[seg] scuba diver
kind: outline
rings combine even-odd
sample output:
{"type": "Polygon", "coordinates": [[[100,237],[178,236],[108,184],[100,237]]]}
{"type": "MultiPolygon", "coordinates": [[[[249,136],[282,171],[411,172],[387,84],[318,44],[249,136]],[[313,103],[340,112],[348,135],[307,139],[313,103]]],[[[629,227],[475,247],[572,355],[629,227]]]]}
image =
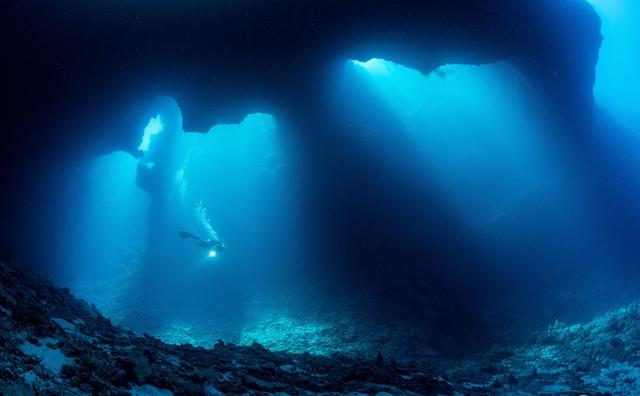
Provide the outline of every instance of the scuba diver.
{"type": "Polygon", "coordinates": [[[209,249],[209,257],[214,257],[217,253],[225,249],[224,243],[215,237],[205,240],[189,232],[181,231],[177,233],[181,238],[185,239],[192,238],[198,246],[204,249],[209,249]]]}

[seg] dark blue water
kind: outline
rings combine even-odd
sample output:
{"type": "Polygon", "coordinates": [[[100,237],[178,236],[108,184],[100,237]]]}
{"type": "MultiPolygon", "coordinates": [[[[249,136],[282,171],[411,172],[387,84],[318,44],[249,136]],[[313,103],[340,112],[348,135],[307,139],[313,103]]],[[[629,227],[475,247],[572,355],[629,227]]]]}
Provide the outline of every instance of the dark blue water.
{"type": "MultiPolygon", "coordinates": [[[[336,126],[311,139],[299,139],[301,133],[268,113],[248,114],[240,124],[214,125],[207,131],[184,131],[180,103],[166,96],[150,102],[139,114],[141,129],[130,132],[141,142],[136,153],[116,151],[82,163],[63,164],[48,184],[57,186],[47,197],[59,210],[48,222],[59,228],[50,276],[91,302],[119,324],[160,337],[167,342],[209,345],[218,338],[243,343],[258,341],[271,348],[324,353],[335,351],[368,352],[377,335],[397,331],[416,341],[427,332],[470,338],[469,327],[489,338],[505,332],[515,340],[554,321],[579,321],[638,297],[638,237],[630,223],[639,216],[640,87],[636,72],[640,67],[640,43],[634,22],[640,14],[636,1],[591,1],[602,21],[603,46],[600,51],[594,95],[596,109],[587,140],[576,146],[563,137],[573,134],[520,66],[507,60],[481,65],[447,64],[426,75],[388,59],[343,59],[330,78],[328,101],[336,126]],[[194,239],[178,237],[181,231],[225,244],[224,250],[199,247],[194,239]]],[[[404,340],[384,340],[396,347],[404,340]]]]}

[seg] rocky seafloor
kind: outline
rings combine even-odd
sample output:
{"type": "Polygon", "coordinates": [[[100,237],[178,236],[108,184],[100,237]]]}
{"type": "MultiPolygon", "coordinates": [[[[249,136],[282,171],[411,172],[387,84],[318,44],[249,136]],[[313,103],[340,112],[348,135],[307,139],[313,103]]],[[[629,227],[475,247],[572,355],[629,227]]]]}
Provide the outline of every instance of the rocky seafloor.
{"type": "Polygon", "coordinates": [[[271,351],[258,344],[239,346],[221,341],[208,348],[167,344],[147,335],[138,335],[114,325],[94,307],[40,277],[5,263],[0,264],[0,395],[60,394],[151,395],[290,394],[343,394],[508,395],[564,394],[569,395],[640,395],[640,303],[635,303],[595,319],[587,324],[566,325],[557,322],[546,330],[532,335],[526,344],[517,348],[506,345],[497,346],[487,352],[469,358],[455,360],[434,356],[432,361],[397,361],[378,353],[368,357],[339,354],[324,356],[271,351]]]}

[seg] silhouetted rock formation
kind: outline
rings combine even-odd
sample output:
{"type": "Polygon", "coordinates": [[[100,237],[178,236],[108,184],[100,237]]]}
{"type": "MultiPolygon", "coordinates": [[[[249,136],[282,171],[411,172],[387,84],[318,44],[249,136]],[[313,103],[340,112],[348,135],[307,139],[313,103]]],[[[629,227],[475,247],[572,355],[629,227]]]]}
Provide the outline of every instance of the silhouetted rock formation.
{"type": "Polygon", "coordinates": [[[321,105],[327,92],[327,78],[349,58],[364,60],[379,56],[427,73],[446,63],[484,63],[510,59],[540,83],[541,88],[558,106],[558,114],[583,116],[592,103],[592,89],[600,44],[600,20],[585,0],[543,1],[478,0],[424,1],[344,1],[302,2],[277,0],[261,2],[236,0],[225,2],[102,3],[70,4],[9,1],[2,16],[3,35],[7,37],[5,67],[11,77],[5,90],[12,100],[11,114],[3,121],[6,139],[22,152],[75,153],[87,142],[102,141],[106,152],[117,148],[135,151],[138,137],[130,133],[142,129],[147,119],[133,108],[144,109],[144,102],[159,95],[173,96],[182,108],[186,130],[205,131],[215,123],[238,122],[249,112],[270,112],[281,121],[301,128],[300,133],[316,133],[304,130],[325,116],[321,105]]]}

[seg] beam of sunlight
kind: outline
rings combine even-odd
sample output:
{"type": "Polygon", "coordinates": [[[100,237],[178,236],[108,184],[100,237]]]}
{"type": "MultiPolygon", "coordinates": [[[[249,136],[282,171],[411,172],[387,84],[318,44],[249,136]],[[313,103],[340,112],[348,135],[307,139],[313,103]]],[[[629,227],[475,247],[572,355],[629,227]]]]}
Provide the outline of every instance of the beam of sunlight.
{"type": "Polygon", "coordinates": [[[575,170],[576,164],[570,163],[570,148],[560,146],[551,138],[560,131],[526,80],[511,64],[504,62],[486,65],[445,65],[427,75],[385,60],[375,60],[375,72],[365,63],[353,61],[346,84],[360,84],[347,89],[352,106],[371,102],[371,96],[379,99],[393,116],[401,128],[385,129],[385,134],[375,133],[378,128],[375,112],[355,111],[366,118],[362,123],[367,145],[379,155],[389,151],[392,146],[410,147],[416,160],[393,157],[387,161],[400,164],[397,171],[413,175],[416,183],[424,183],[439,196],[442,203],[466,225],[474,237],[487,245],[495,253],[513,254],[514,246],[529,246],[532,262],[548,260],[548,251],[563,249],[566,254],[580,256],[597,255],[574,247],[588,245],[598,238],[594,218],[582,215],[589,201],[585,196],[585,182],[575,170]],[[539,229],[549,228],[548,236],[541,235],[539,229]],[[376,71],[382,69],[389,72],[382,74],[376,71]]]}
{"type": "Polygon", "coordinates": [[[448,201],[453,202],[475,223],[490,221],[503,217],[527,192],[540,189],[554,179],[553,169],[556,160],[545,144],[542,131],[547,127],[530,115],[527,106],[528,99],[524,95],[522,78],[513,67],[505,63],[483,66],[459,65],[446,65],[425,76],[417,71],[383,60],[376,60],[376,68],[383,68],[389,72],[383,75],[366,68],[366,74],[359,74],[385,102],[404,127],[406,136],[410,137],[421,154],[426,166],[431,170],[431,180],[437,183],[448,201]]]}
{"type": "Polygon", "coordinates": [[[74,185],[69,191],[70,195],[67,199],[74,203],[66,214],[66,232],[58,236],[65,251],[66,277],[63,282],[80,297],[92,302],[105,314],[117,322],[122,318],[128,304],[126,298],[142,266],[147,234],[147,223],[150,204],[149,195],[135,185],[137,162],[135,158],[127,153],[118,151],[94,159],[86,166],[73,170],[74,185]]]}
{"type": "Polygon", "coordinates": [[[381,59],[374,58],[364,62],[356,60],[352,60],[351,62],[358,67],[362,68],[368,72],[374,75],[389,75],[390,71],[391,64],[381,59]]]}
{"type": "MultiPolygon", "coordinates": [[[[213,311],[230,322],[239,321],[247,295],[245,282],[267,283],[270,276],[300,262],[298,256],[302,245],[296,222],[300,219],[295,189],[291,182],[286,148],[274,117],[259,113],[249,115],[239,124],[213,126],[207,133],[193,133],[182,130],[182,116],[177,103],[170,98],[162,98],[152,114],[158,113],[147,122],[139,148],[145,154],[141,159],[124,152],[115,152],[95,159],[88,165],[79,167],[71,179],[81,181],[78,186],[69,186],[65,200],[80,201],[68,215],[68,232],[59,237],[66,247],[69,279],[61,281],[80,296],[95,304],[116,322],[136,330],[154,333],[168,341],[187,338],[186,328],[207,329],[211,335],[222,322],[211,323],[206,317],[213,311]],[[176,312],[186,313],[175,333],[171,324],[177,320],[176,312]],[[139,311],[149,315],[142,321],[137,319],[139,311]]],[[[202,331],[194,331],[189,341],[200,345],[209,340],[202,331]]]]}
{"type": "Polygon", "coordinates": [[[138,147],[138,150],[145,152],[148,150],[151,143],[152,138],[163,130],[164,125],[159,114],[150,119],[143,132],[143,136],[141,142],[138,147]]]}

